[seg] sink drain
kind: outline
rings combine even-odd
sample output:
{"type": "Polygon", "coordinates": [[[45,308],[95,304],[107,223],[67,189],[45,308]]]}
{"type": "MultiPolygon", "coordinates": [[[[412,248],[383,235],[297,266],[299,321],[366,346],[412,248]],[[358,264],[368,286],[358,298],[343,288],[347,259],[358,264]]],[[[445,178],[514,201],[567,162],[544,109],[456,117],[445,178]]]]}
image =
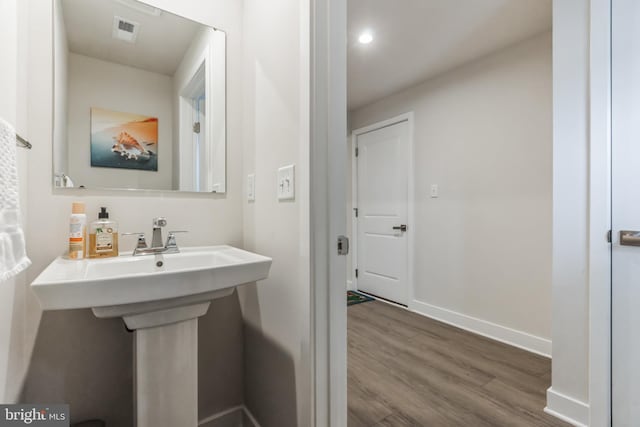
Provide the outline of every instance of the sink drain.
{"type": "Polygon", "coordinates": [[[157,267],[162,267],[163,265],[163,261],[157,261],[156,264],[157,267]]]}

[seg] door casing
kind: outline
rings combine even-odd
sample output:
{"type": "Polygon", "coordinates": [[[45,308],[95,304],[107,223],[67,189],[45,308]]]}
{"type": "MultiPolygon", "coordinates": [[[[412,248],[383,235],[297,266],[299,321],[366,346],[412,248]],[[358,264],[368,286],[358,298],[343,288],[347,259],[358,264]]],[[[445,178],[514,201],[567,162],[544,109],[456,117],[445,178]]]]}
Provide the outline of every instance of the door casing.
{"type": "MultiPolygon", "coordinates": [[[[590,298],[588,311],[589,323],[589,426],[610,426],[610,366],[611,346],[610,297],[611,285],[610,268],[611,260],[607,249],[602,247],[602,231],[610,229],[610,150],[611,146],[610,135],[610,18],[611,0],[586,0],[577,9],[572,9],[570,19],[566,14],[555,12],[556,5],[567,1],[554,0],[554,49],[557,36],[581,49],[583,44],[588,44],[590,56],[586,64],[573,64],[572,67],[587,67],[590,74],[588,90],[590,97],[589,117],[590,125],[588,131],[590,159],[585,179],[589,184],[589,265],[586,273],[590,298]],[[569,18],[572,24],[582,25],[580,13],[587,13],[588,36],[575,38],[556,30],[559,25],[564,26],[569,18]]],[[[346,426],[346,403],[340,399],[346,396],[346,370],[343,364],[346,359],[341,357],[337,364],[329,358],[327,344],[331,343],[333,354],[346,352],[339,330],[346,327],[345,318],[332,319],[329,313],[329,305],[338,303],[338,293],[344,298],[344,291],[336,285],[329,287],[323,272],[330,267],[328,261],[319,250],[311,255],[315,273],[312,278],[312,329],[311,348],[313,372],[311,376],[313,400],[313,424],[317,426],[346,426]],[[327,294],[335,294],[336,298],[327,298],[327,294]]],[[[343,141],[347,130],[343,120],[328,119],[327,107],[344,108],[346,75],[346,3],[341,0],[313,0],[311,4],[311,45],[312,93],[311,97],[312,139],[324,145],[328,134],[343,141]]],[[[311,167],[317,171],[311,178],[312,182],[319,179],[326,183],[329,165],[326,157],[311,154],[311,167]]],[[[324,212],[312,222],[312,235],[320,236],[325,232],[328,219],[324,212]]],[[[554,69],[554,80],[562,75],[572,75],[573,69],[554,69]]],[[[328,199],[313,192],[311,197],[319,206],[328,199]]],[[[580,128],[571,133],[580,143],[583,138],[580,128]]],[[[316,240],[315,249],[327,249],[316,240]]],[[[328,192],[335,190],[333,182],[328,192]]]]}

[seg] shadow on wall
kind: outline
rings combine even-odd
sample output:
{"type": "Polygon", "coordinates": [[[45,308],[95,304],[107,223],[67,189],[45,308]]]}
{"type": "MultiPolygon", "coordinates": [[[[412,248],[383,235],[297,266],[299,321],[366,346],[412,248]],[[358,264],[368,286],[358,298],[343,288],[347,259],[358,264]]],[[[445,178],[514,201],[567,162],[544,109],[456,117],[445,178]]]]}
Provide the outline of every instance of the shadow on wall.
{"type": "Polygon", "coordinates": [[[245,381],[244,385],[246,406],[255,417],[262,427],[295,427],[297,423],[297,410],[295,369],[294,362],[289,353],[278,344],[249,323],[244,324],[244,369],[245,381]]]}
{"type": "MultiPolygon", "coordinates": [[[[127,331],[121,319],[97,319],[90,310],[44,311],[37,335],[32,357],[19,402],[32,403],[66,403],[70,405],[71,423],[94,419],[103,419],[108,427],[129,427],[133,425],[134,412],[133,357],[134,334],[127,331]]],[[[243,322],[236,293],[213,301],[207,314],[199,319],[199,415],[201,419],[226,409],[243,403],[243,374],[242,370],[243,322]]]]}
{"type": "Polygon", "coordinates": [[[213,300],[206,315],[199,319],[198,328],[198,404],[200,420],[232,407],[242,405],[244,401],[243,384],[243,321],[237,291],[227,297],[213,300]]]}
{"type": "Polygon", "coordinates": [[[108,426],[121,427],[133,425],[133,334],[127,332],[121,319],[97,319],[90,310],[82,310],[49,311],[43,313],[34,348],[31,362],[27,374],[20,401],[27,403],[65,403],[70,405],[71,423],[96,418],[104,420],[108,426]]]}

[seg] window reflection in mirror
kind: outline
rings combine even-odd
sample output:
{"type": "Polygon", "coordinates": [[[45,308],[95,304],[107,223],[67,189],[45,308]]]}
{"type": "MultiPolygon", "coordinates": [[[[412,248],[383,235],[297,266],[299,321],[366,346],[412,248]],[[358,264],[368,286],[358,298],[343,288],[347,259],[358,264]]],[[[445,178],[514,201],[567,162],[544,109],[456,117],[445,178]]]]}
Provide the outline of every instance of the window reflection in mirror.
{"type": "Polygon", "coordinates": [[[193,191],[225,193],[226,189],[226,146],[225,33],[134,0],[54,0],[54,117],[53,154],[54,186],[59,187],[110,188],[193,191]]]}

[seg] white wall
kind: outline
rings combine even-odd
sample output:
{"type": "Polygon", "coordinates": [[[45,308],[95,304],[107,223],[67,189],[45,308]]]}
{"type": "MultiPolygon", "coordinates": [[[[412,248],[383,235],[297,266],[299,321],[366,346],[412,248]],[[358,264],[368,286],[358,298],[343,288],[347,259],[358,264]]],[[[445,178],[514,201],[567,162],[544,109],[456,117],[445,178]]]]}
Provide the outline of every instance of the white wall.
{"type": "Polygon", "coordinates": [[[173,125],[172,77],[77,54],[71,52],[68,56],[68,160],[68,170],[64,172],[71,177],[76,186],[84,185],[88,188],[138,188],[164,190],[172,190],[173,125]],[[149,171],[114,168],[92,167],[90,162],[91,108],[95,107],[121,112],[135,113],[158,118],[158,143],[156,147],[158,159],[158,171],[149,171]]]}
{"type": "MultiPolygon", "coordinates": [[[[12,123],[19,134],[28,139],[25,108],[26,86],[25,74],[27,70],[25,52],[18,49],[18,38],[24,37],[26,32],[25,24],[26,4],[15,0],[0,0],[0,14],[3,18],[3,24],[0,28],[0,55],[3,59],[4,66],[0,67],[0,107],[0,117],[12,123]]],[[[0,403],[13,403],[17,401],[23,376],[28,364],[28,360],[25,351],[25,337],[23,332],[25,325],[26,273],[22,273],[14,278],[0,283],[0,403]]],[[[29,151],[18,147],[17,152],[17,163],[22,226],[26,226],[27,209],[26,202],[27,195],[28,161],[29,151]]]]}
{"type": "MultiPolygon", "coordinates": [[[[52,167],[52,77],[51,35],[52,11],[50,2],[34,0],[28,2],[29,18],[23,27],[28,29],[28,37],[21,38],[19,51],[28,54],[29,66],[25,73],[29,88],[27,112],[28,124],[25,132],[34,144],[34,148],[27,154],[29,165],[27,206],[28,210],[27,247],[33,263],[27,274],[27,284],[50,262],[66,250],[68,219],[71,202],[75,200],[85,201],[89,215],[94,216],[100,206],[108,206],[113,218],[120,222],[120,231],[150,230],[152,217],[166,216],[170,227],[185,228],[191,232],[181,236],[180,244],[190,246],[228,243],[242,247],[242,174],[243,154],[241,136],[241,43],[242,9],[235,0],[220,0],[209,3],[211,7],[202,7],[202,1],[148,1],[153,5],[228,31],[229,54],[227,58],[229,71],[228,88],[228,193],[222,197],[209,194],[178,194],[170,192],[143,192],[72,190],[53,190],[51,185],[52,167]]],[[[41,324],[42,310],[29,290],[24,324],[12,323],[19,326],[27,345],[27,353],[19,357],[28,361],[32,353],[34,357],[42,357],[45,361],[58,360],[53,353],[63,350],[63,345],[44,346],[53,338],[64,336],[68,341],[64,345],[71,349],[81,349],[87,344],[79,339],[82,325],[78,323],[78,313],[53,312],[48,322],[41,324]],[[44,353],[32,352],[36,343],[44,353]]],[[[234,359],[224,352],[224,345],[216,347],[216,334],[200,338],[214,340],[206,346],[218,351],[219,356],[201,360],[200,369],[206,369],[210,364],[215,375],[204,374],[201,380],[217,384],[217,394],[202,394],[205,401],[200,403],[201,417],[225,408],[225,390],[234,384],[228,385],[230,370],[225,368],[241,362],[241,356],[234,359]]],[[[60,381],[57,392],[74,393],[65,382],[74,378],[75,367],[70,365],[67,359],[60,365],[44,365],[52,376],[42,378],[60,381]]],[[[111,344],[119,341],[115,333],[122,333],[121,325],[116,329],[102,322],[96,324],[94,345],[100,346],[106,354],[112,349],[111,344]]],[[[215,326],[235,321],[224,317],[232,310],[213,311],[206,327],[211,331],[215,326]]],[[[96,411],[110,411],[108,405],[99,397],[85,398],[80,403],[96,411]]],[[[119,375],[116,367],[109,365],[93,373],[106,378],[119,375]]],[[[136,242],[124,240],[120,246],[123,251],[131,250],[136,242]]],[[[103,397],[107,391],[97,387],[93,389],[103,397]]],[[[83,365],[92,361],[82,359],[82,353],[74,352],[81,358],[83,365]]],[[[120,388],[108,392],[123,393],[120,388]]],[[[239,335],[234,342],[239,343],[239,335]]]]}
{"type": "Polygon", "coordinates": [[[310,320],[309,195],[309,154],[308,101],[309,87],[308,60],[309,51],[308,4],[295,0],[246,0],[244,6],[245,52],[243,73],[245,110],[243,115],[245,174],[256,173],[255,201],[244,205],[244,239],[246,248],[274,258],[269,279],[243,289],[240,296],[245,322],[245,398],[248,407],[263,427],[310,426],[311,407],[309,350],[310,320]],[[277,168],[295,163],[296,185],[295,201],[277,202],[277,168]]]}
{"type": "Polygon", "coordinates": [[[68,67],[69,55],[68,44],[64,19],[62,12],[61,0],[54,1],[54,52],[56,53],[54,59],[54,94],[55,110],[53,130],[53,152],[54,172],[56,175],[65,174],[69,174],[68,161],[67,125],[68,121],[68,67]]]}
{"type": "MultiPolygon", "coordinates": [[[[582,424],[588,424],[589,385],[589,252],[590,202],[589,104],[590,1],[586,0],[553,1],[554,134],[553,157],[554,161],[553,198],[553,326],[552,330],[553,348],[552,385],[547,394],[547,408],[582,424]]],[[[593,192],[601,185],[596,182],[593,192]]]]}
{"type": "MultiPolygon", "coordinates": [[[[415,284],[413,308],[432,314],[440,313],[442,309],[489,322],[533,336],[533,351],[550,353],[551,321],[552,108],[551,33],[545,33],[444,74],[436,78],[350,113],[351,127],[355,129],[411,111],[415,112],[414,151],[415,179],[415,224],[408,224],[415,229],[415,284]],[[430,198],[430,184],[439,185],[439,198],[430,198]]],[[[517,345],[528,345],[516,340],[517,345]]]]}

